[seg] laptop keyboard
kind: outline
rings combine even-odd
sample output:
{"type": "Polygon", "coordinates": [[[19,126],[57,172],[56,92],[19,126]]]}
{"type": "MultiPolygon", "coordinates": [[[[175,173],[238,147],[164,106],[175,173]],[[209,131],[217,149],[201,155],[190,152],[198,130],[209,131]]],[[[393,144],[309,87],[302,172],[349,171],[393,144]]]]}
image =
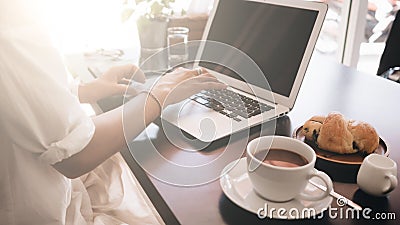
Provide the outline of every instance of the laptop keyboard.
{"type": "Polygon", "coordinates": [[[227,89],[221,90],[206,90],[199,93],[190,98],[198,103],[203,105],[239,122],[243,119],[247,119],[267,111],[274,109],[274,108],[258,101],[227,89]]]}

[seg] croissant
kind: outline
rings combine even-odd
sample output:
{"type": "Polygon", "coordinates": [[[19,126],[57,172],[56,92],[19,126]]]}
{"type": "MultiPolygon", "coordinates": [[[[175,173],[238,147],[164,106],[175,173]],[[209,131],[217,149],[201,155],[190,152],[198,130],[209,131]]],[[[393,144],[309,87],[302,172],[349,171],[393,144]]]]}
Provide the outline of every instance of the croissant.
{"type": "Polygon", "coordinates": [[[319,134],[322,124],[326,117],[320,116],[314,116],[307,121],[305,123],[302,130],[303,134],[307,139],[308,140],[312,140],[316,142],[317,140],[317,135],[319,134]]]}
{"type": "Polygon", "coordinates": [[[363,122],[357,121],[353,121],[353,120],[348,122],[348,130],[352,133],[354,140],[353,139],[354,147],[356,148],[363,152],[369,154],[373,152],[378,148],[379,144],[379,137],[376,131],[370,124],[363,122]]]}
{"type": "Polygon", "coordinates": [[[315,116],[306,121],[302,128],[302,132],[306,139],[315,142],[319,148],[329,151],[341,154],[349,154],[357,152],[362,152],[369,154],[376,150],[379,144],[379,137],[375,129],[370,125],[368,123],[351,120],[346,120],[342,114],[338,113],[330,113],[327,117],[319,116],[315,116]]]}

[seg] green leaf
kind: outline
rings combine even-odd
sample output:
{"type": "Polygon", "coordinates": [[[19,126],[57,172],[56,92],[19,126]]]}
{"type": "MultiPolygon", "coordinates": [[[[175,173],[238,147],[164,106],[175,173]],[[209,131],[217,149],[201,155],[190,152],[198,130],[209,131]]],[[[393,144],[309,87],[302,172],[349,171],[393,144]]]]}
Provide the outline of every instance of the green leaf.
{"type": "Polygon", "coordinates": [[[164,7],[158,2],[154,2],[151,6],[151,14],[155,16],[160,15],[161,15],[164,7]]]}

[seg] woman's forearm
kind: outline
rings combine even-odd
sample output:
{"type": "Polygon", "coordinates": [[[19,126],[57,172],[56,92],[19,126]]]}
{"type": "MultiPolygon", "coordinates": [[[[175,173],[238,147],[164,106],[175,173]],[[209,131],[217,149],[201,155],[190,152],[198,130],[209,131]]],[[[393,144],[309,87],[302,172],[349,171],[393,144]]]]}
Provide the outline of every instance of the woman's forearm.
{"type": "Polygon", "coordinates": [[[143,93],[137,96],[122,106],[93,118],[96,129],[94,135],[89,143],[82,151],[54,165],[57,170],[69,178],[76,178],[90,171],[114,154],[118,152],[127,145],[125,140],[132,140],[144,130],[146,126],[156,119],[160,115],[161,110],[156,100],[151,96],[143,93]],[[123,116],[127,117],[129,123],[124,125],[123,116]]]}
{"type": "MultiPolygon", "coordinates": [[[[142,93],[134,98],[123,106],[93,118],[96,129],[94,135],[88,145],[80,152],[54,165],[57,170],[66,176],[72,178],[78,177],[88,172],[96,167],[108,158],[126,146],[126,140],[131,140],[142,132],[148,124],[155,120],[161,113],[162,107],[179,102],[195,94],[204,89],[221,89],[226,88],[226,85],[220,82],[213,76],[204,69],[189,70],[183,68],[179,68],[174,71],[163,76],[159,79],[149,94],[142,93]],[[123,116],[127,117],[123,122],[123,116]]],[[[97,87],[99,88],[110,82],[106,79],[107,82],[97,80],[97,87]]],[[[112,74],[122,74],[120,73],[109,73],[112,74]]],[[[115,81],[121,79],[113,79],[115,81]]]]}

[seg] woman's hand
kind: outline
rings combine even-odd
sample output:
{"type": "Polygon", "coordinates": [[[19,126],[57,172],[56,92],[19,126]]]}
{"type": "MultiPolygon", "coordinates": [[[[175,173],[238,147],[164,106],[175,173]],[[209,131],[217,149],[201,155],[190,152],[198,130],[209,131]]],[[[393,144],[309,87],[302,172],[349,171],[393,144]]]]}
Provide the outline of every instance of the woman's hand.
{"type": "Polygon", "coordinates": [[[93,120],[96,127],[93,137],[89,143],[83,150],[64,160],[55,164],[54,167],[61,173],[70,178],[76,178],[92,170],[111,156],[122,149],[127,144],[126,140],[132,140],[140,134],[146,127],[146,126],[159,117],[160,113],[159,107],[155,101],[158,101],[165,107],[170,104],[179,102],[204,89],[222,89],[227,86],[220,82],[203,68],[199,76],[199,71],[180,68],[161,77],[150,91],[156,99],[148,96],[140,95],[132,99],[123,105],[115,109],[94,117],[93,120]],[[124,120],[123,116],[130,116],[124,120]]]}
{"type": "Polygon", "coordinates": [[[83,84],[79,86],[79,96],[80,102],[85,103],[93,103],[100,99],[111,96],[116,95],[122,95],[126,93],[130,95],[134,96],[138,94],[136,90],[129,85],[130,78],[138,82],[143,83],[145,82],[145,76],[143,72],[137,67],[135,65],[127,64],[128,65],[116,66],[111,68],[107,71],[101,76],[93,81],[89,83],[83,84]]]}
{"type": "Polygon", "coordinates": [[[227,87],[227,85],[220,82],[205,69],[203,68],[200,70],[190,70],[182,68],[178,68],[172,72],[167,74],[159,79],[153,87],[151,92],[157,99],[163,108],[171,104],[177,103],[205,89],[223,89],[227,87]]]}

